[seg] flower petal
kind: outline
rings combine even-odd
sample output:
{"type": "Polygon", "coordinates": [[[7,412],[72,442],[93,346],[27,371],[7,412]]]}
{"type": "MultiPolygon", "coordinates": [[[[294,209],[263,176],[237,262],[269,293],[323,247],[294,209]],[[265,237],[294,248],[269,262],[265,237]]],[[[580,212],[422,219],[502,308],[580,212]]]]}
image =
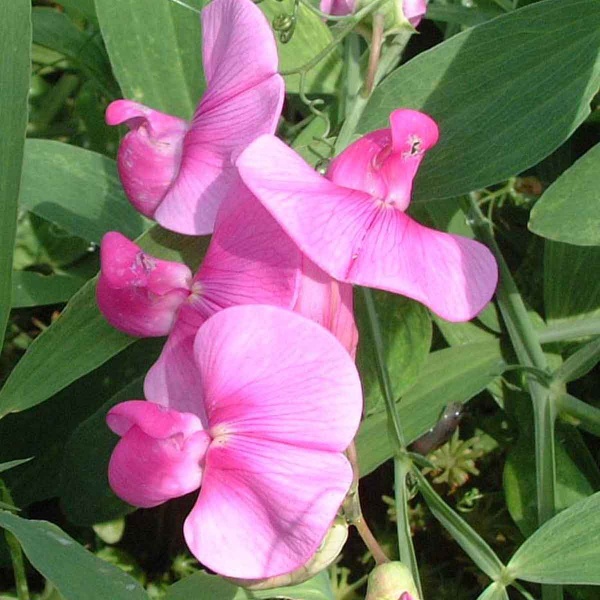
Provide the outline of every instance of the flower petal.
{"type": "Polygon", "coordinates": [[[294,306],[294,311],[318,323],[333,333],[354,359],[358,342],[358,331],[354,320],[353,309],[353,290],[350,284],[340,282],[332,278],[305,256],[303,262],[302,276],[298,298],[294,306]]]}
{"type": "Polygon", "coordinates": [[[190,325],[181,320],[177,320],[158,359],[150,369],[144,381],[144,395],[150,401],[177,411],[196,414],[203,424],[207,423],[204,408],[202,386],[199,372],[194,359],[193,345],[198,326],[190,325]]]}
{"type": "Polygon", "coordinates": [[[224,199],[232,193],[239,180],[233,162],[240,151],[259,135],[275,131],[283,103],[285,82],[277,72],[277,50],[272,31],[262,12],[249,0],[214,0],[203,11],[203,51],[207,89],[197,109],[189,131],[184,142],[181,166],[176,180],[156,212],[156,220],[165,227],[186,234],[200,235],[212,233],[218,208],[224,199]]]}
{"type": "Polygon", "coordinates": [[[194,293],[180,312],[180,318],[190,323],[199,325],[217,311],[227,307],[243,304],[267,304],[291,308],[296,298],[301,257],[300,251],[256,198],[239,181],[239,187],[225,202],[220,210],[214,233],[204,260],[194,279],[194,293]]]}
{"type": "Polygon", "coordinates": [[[172,327],[178,308],[190,293],[191,273],[187,266],[179,263],[157,259],[146,254],[136,245],[118,232],[109,232],[104,237],[101,244],[101,270],[96,293],[99,308],[111,325],[131,335],[144,336],[159,336],[166,335],[172,327]]]}
{"type": "Polygon", "coordinates": [[[126,195],[137,210],[148,217],[153,217],[155,211],[178,172],[181,158],[184,137],[189,127],[188,123],[183,120],[151,109],[135,102],[127,100],[117,100],[109,105],[106,112],[106,120],[109,125],[117,125],[125,123],[131,130],[123,139],[119,148],[117,163],[120,176],[126,195]]]}
{"type": "Polygon", "coordinates": [[[466,238],[433,230],[419,224],[404,213],[389,206],[384,206],[377,215],[363,242],[362,249],[348,274],[348,280],[357,284],[386,290],[404,295],[422,302],[438,315],[449,321],[466,321],[478,314],[491,299],[497,285],[497,266],[492,254],[484,245],[466,238]]]}
{"type": "Polygon", "coordinates": [[[320,7],[321,12],[336,16],[343,16],[351,14],[355,8],[356,0],[321,0],[320,7]]]}
{"type": "Polygon", "coordinates": [[[264,135],[253,142],[239,157],[236,164],[245,183],[298,246],[311,260],[335,279],[345,281],[355,255],[359,251],[366,229],[374,218],[377,211],[377,203],[369,194],[338,186],[321,176],[291,149],[274,136],[264,135]]]}
{"type": "Polygon", "coordinates": [[[426,13],[427,9],[427,0],[403,0],[403,6],[402,6],[404,15],[411,25],[416,28],[426,13]]]}
{"type": "Polygon", "coordinates": [[[143,507],[153,507],[172,498],[184,495],[198,488],[202,477],[200,464],[204,457],[210,440],[199,419],[194,415],[167,410],[151,402],[141,401],[128,401],[115,406],[107,415],[107,424],[122,437],[113,451],[109,465],[109,483],[117,495],[132,505],[143,507]]]}
{"type": "Polygon", "coordinates": [[[206,413],[213,437],[243,434],[252,437],[320,450],[343,451],[349,446],[358,427],[362,406],[361,386],[353,360],[333,335],[315,323],[295,313],[274,307],[257,305],[235,307],[219,312],[205,323],[197,334],[194,350],[204,390],[206,413]]]}
{"type": "Polygon", "coordinates": [[[231,577],[254,579],[276,576],[291,571],[304,564],[314,554],[331,524],[352,480],[352,469],[343,454],[295,447],[291,445],[242,436],[233,436],[222,444],[213,442],[207,454],[203,486],[198,501],[184,524],[184,536],[191,551],[205,566],[221,574],[231,577]]]}

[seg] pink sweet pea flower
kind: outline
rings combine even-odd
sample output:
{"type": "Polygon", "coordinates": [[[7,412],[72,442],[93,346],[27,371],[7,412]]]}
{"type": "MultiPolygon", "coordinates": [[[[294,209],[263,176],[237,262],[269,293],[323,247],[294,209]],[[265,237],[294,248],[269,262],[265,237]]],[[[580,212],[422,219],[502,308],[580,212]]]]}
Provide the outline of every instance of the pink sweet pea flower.
{"type": "MultiPolygon", "coordinates": [[[[412,26],[416,28],[426,13],[427,7],[427,0],[393,0],[400,3],[401,9],[405,19],[409,21],[412,26]]],[[[357,0],[321,0],[320,6],[320,10],[325,13],[335,16],[343,16],[351,14],[356,10],[357,4],[357,0]]],[[[369,3],[367,1],[359,1],[358,4],[360,5],[369,3]]]]}
{"type": "Polygon", "coordinates": [[[441,317],[450,321],[466,321],[477,315],[492,297],[497,283],[497,267],[493,256],[485,246],[467,238],[436,231],[420,225],[405,212],[410,202],[413,180],[426,151],[438,141],[437,124],[425,114],[412,110],[395,110],[390,117],[391,128],[373,131],[354,143],[332,162],[326,178],[319,175],[293,151],[275,137],[267,135],[258,138],[239,157],[237,165],[243,180],[306,255],[331,276],[340,281],[382,289],[410,297],[424,304],[441,317]]]}
{"type": "Polygon", "coordinates": [[[247,579],[261,579],[290,572],[307,562],[319,546],[349,488],[353,471],[343,453],[355,435],[360,419],[362,402],[359,376],[348,354],[330,332],[303,317],[280,308],[258,305],[229,308],[214,315],[200,328],[193,341],[190,379],[172,380],[180,389],[171,391],[166,408],[147,401],[130,401],[115,406],[106,417],[111,430],[121,436],[109,464],[109,481],[116,494],[135,506],[151,507],[201,487],[199,497],[184,525],[184,536],[191,551],[205,566],[225,576],[247,579]]]}
{"type": "Polygon", "coordinates": [[[119,150],[118,167],[125,192],[132,203],[139,211],[169,229],[186,234],[202,235],[212,232],[218,207],[236,184],[238,177],[232,161],[247,144],[261,134],[275,131],[283,101],[285,83],[277,72],[278,60],[276,44],[270,27],[264,16],[251,0],[213,0],[202,12],[203,44],[203,59],[207,88],[190,123],[128,100],[117,100],[107,108],[106,119],[109,125],[126,124],[131,130],[124,138],[119,150]]]}
{"type": "Polygon", "coordinates": [[[112,325],[128,334],[146,337],[167,335],[174,327],[193,336],[200,325],[211,315],[222,308],[239,304],[270,304],[291,308],[296,301],[301,255],[299,251],[277,223],[243,185],[239,184],[238,190],[223,203],[218,215],[215,231],[202,264],[194,277],[185,265],[157,259],[146,254],[135,244],[116,232],[106,233],[101,246],[101,271],[97,289],[97,299],[100,310],[112,325]]]}

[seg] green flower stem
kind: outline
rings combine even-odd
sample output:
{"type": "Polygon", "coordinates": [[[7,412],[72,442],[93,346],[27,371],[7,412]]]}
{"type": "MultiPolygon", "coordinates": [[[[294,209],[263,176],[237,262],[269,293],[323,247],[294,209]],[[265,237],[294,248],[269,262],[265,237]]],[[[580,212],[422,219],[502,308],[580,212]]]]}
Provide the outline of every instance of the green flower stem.
{"type": "MultiPolygon", "coordinates": [[[[493,235],[491,225],[481,212],[473,194],[470,194],[469,220],[476,235],[493,253],[498,264],[500,275],[497,293],[497,301],[519,362],[525,366],[548,372],[548,367],[545,356],[521,296],[493,235]]],[[[538,520],[540,525],[553,517],[556,511],[556,471],[554,429],[556,414],[556,409],[549,389],[533,376],[528,376],[528,388],[533,404],[535,437],[536,477],[538,520]]],[[[542,592],[543,600],[557,600],[563,597],[560,586],[543,586],[542,592]]]]}
{"type": "Polygon", "coordinates": [[[600,409],[590,405],[567,393],[556,395],[555,399],[557,411],[560,416],[565,417],[569,420],[576,419],[578,426],[592,434],[600,437],[600,409]]]}
{"type": "MultiPolygon", "coordinates": [[[[29,590],[25,570],[25,566],[21,547],[16,537],[8,531],[4,531],[5,537],[12,563],[15,580],[15,584],[18,600],[30,600],[29,590]]],[[[13,501],[9,491],[4,483],[0,478],[0,497],[5,504],[13,505],[13,501]]]]}

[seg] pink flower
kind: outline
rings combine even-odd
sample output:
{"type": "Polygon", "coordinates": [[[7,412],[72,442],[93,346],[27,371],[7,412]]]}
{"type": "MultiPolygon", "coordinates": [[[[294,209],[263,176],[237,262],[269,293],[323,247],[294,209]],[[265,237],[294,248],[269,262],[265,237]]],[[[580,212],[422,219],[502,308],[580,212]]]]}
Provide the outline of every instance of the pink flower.
{"type": "Polygon", "coordinates": [[[119,148],[118,167],[125,192],[132,203],[139,211],[169,229],[186,234],[204,235],[212,232],[218,208],[226,196],[231,193],[238,179],[232,161],[247,144],[262,133],[274,133],[282,106],[284,91],[283,79],[277,74],[278,61],[276,44],[268,22],[251,0],[213,0],[202,12],[204,71],[207,83],[207,89],[190,123],[128,100],[117,100],[107,108],[106,119],[109,125],[126,124],[130,129],[119,148]]]}
{"type": "Polygon", "coordinates": [[[100,310],[112,325],[130,335],[145,336],[165,336],[176,326],[192,335],[210,315],[222,308],[239,304],[255,303],[270,304],[291,308],[296,300],[301,254],[277,223],[242,184],[238,188],[223,204],[218,216],[215,231],[203,262],[194,278],[186,265],[157,259],[146,254],[135,244],[116,232],[110,232],[103,238],[101,248],[101,271],[97,289],[97,299],[100,310]]]}
{"type": "Polygon", "coordinates": [[[328,274],[339,281],[387,290],[416,299],[448,321],[468,321],[481,311],[493,294],[497,283],[497,268],[494,258],[486,247],[470,239],[429,229],[416,222],[405,212],[409,205],[414,177],[426,151],[438,141],[438,127],[426,114],[411,110],[395,110],[390,117],[391,128],[373,131],[354,143],[332,162],[326,178],[320,176],[295,153],[275,137],[266,135],[255,140],[239,157],[237,165],[243,180],[306,255],[328,274]]]}
{"type": "MultiPolygon", "coordinates": [[[[412,26],[416,28],[426,13],[427,7],[427,0],[393,0],[400,5],[397,10],[401,10],[405,19],[409,21],[412,26]]],[[[356,10],[357,4],[357,0],[321,0],[320,6],[320,10],[325,13],[335,16],[343,16],[351,14],[356,10]]],[[[367,4],[368,0],[359,1],[359,5],[367,4]]]]}
{"type": "Polygon", "coordinates": [[[167,397],[166,407],[143,401],[124,402],[111,409],[106,420],[112,430],[121,436],[109,464],[109,480],[114,491],[127,502],[144,507],[154,506],[201,487],[199,497],[184,525],[184,536],[193,554],[209,569],[230,577],[253,579],[271,577],[292,571],[306,562],[315,552],[331,524],[352,480],[352,469],[342,453],[350,443],[359,425],[362,401],[359,378],[351,358],[333,336],[317,324],[289,311],[270,306],[239,306],[216,313],[199,330],[192,345],[191,379],[172,380],[180,389],[167,397]]]}

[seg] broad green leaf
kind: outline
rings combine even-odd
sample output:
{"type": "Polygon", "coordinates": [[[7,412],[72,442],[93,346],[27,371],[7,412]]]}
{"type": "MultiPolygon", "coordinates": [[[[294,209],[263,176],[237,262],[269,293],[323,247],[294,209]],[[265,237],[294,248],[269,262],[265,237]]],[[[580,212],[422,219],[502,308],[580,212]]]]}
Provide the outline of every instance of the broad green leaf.
{"type": "Polygon", "coordinates": [[[124,388],[120,390],[92,415],[78,426],[72,434],[66,444],[60,479],[59,494],[62,510],[70,521],[79,525],[89,525],[110,520],[126,514],[135,509],[118,498],[110,488],[107,478],[109,459],[119,438],[106,426],[106,413],[116,404],[123,401],[143,398],[143,382],[146,372],[131,380],[124,388]]]}
{"type": "MultiPolygon", "coordinates": [[[[152,108],[187,119],[191,118],[204,86],[201,58],[200,18],[198,14],[169,0],[95,0],[96,10],[102,33],[114,72],[125,98],[140,102],[152,108]]],[[[187,4],[202,9],[203,0],[186,0],[187,4]]]]}
{"type": "Polygon", "coordinates": [[[470,6],[456,5],[447,5],[435,3],[427,7],[427,13],[426,18],[432,20],[468,26],[472,26],[477,25],[502,14],[500,7],[491,10],[481,9],[474,5],[470,6]]]}
{"type": "MultiPolygon", "coordinates": [[[[498,342],[490,342],[467,344],[434,352],[429,355],[415,383],[401,398],[397,403],[406,441],[410,443],[428,430],[436,423],[445,407],[452,402],[466,402],[486,387],[492,380],[503,372],[505,365],[498,342]]],[[[387,416],[385,412],[380,412],[370,416],[363,420],[356,439],[361,477],[365,475],[393,456],[393,448],[388,438],[387,427],[387,416]]]]}
{"type": "Polygon", "coordinates": [[[600,316],[600,278],[592,275],[598,272],[600,261],[600,247],[585,247],[546,240],[544,256],[544,297],[546,320],[551,324],[562,322],[588,319],[600,316]]]}
{"type": "Polygon", "coordinates": [[[552,184],[537,202],[531,212],[528,228],[539,235],[556,241],[585,246],[600,244],[600,143],[590,150],[552,184]]]}
{"type": "Polygon", "coordinates": [[[505,587],[498,582],[493,582],[481,593],[477,600],[509,600],[509,597],[505,587]]]}
{"type": "MultiPolygon", "coordinates": [[[[516,443],[509,451],[504,467],[503,480],[507,507],[511,516],[524,535],[530,535],[537,527],[538,520],[537,511],[536,472],[532,410],[530,400],[525,394],[513,395],[509,394],[507,401],[512,405],[511,414],[519,425],[519,437],[516,443]]],[[[577,455],[577,446],[570,437],[570,426],[557,424],[555,450],[556,472],[556,505],[558,510],[562,510],[594,493],[594,483],[587,477],[581,464],[586,459],[577,455]]]]}
{"type": "Polygon", "coordinates": [[[138,582],[118,568],[94,556],[54,524],[45,521],[27,520],[7,512],[0,511],[0,526],[11,532],[19,541],[27,557],[36,569],[56,587],[65,600],[148,600],[148,596],[138,582]]]}
{"type": "MultiPolygon", "coordinates": [[[[8,415],[0,421],[0,462],[24,456],[34,456],[30,462],[5,474],[4,478],[18,506],[25,507],[45,499],[59,496],[60,476],[65,458],[66,444],[78,426],[92,416],[108,400],[119,393],[133,381],[145,374],[160,352],[164,340],[155,338],[137,341],[97,369],[76,381],[45,402],[21,413],[8,415]]],[[[105,474],[98,473],[99,478],[105,479],[105,474]]],[[[87,494],[80,490],[83,498],[87,494]]]]}
{"type": "Polygon", "coordinates": [[[150,222],[143,218],[131,205],[124,195],[114,161],[102,155],[68,144],[46,140],[28,140],[26,144],[22,184],[20,196],[20,208],[28,210],[61,227],[71,234],[98,244],[107,231],[116,230],[130,238],[135,238],[150,226],[150,222]]]}
{"type": "MultiPolygon", "coordinates": [[[[393,397],[398,398],[414,383],[429,353],[432,329],[429,313],[423,305],[399,295],[380,291],[373,291],[373,296],[380,323],[386,362],[391,382],[393,397]]],[[[355,297],[355,316],[360,334],[357,356],[357,363],[363,386],[365,407],[363,412],[367,415],[386,409],[379,378],[376,357],[370,325],[362,294],[358,292],[355,297]]]]}
{"type": "Polygon", "coordinates": [[[600,527],[600,491],[587,498],[581,500],[546,523],[525,541],[512,558],[508,566],[510,573],[516,578],[535,582],[553,584],[577,584],[600,585],[600,544],[598,538],[600,527]]]}
{"type": "Polygon", "coordinates": [[[4,5],[2,16],[2,34],[0,38],[0,125],[0,226],[0,341],[4,339],[4,334],[11,305],[12,286],[11,281],[13,255],[16,231],[18,199],[22,168],[25,134],[27,123],[30,74],[31,30],[31,4],[29,0],[15,0],[4,5]]]}
{"type": "Polygon", "coordinates": [[[94,0],[60,0],[59,4],[68,9],[73,9],[78,11],[82,13],[87,18],[91,20],[96,20],[96,16],[95,9],[94,0]]]}
{"type": "Polygon", "coordinates": [[[439,143],[427,155],[416,179],[415,199],[448,198],[504,180],[537,163],[569,137],[590,112],[589,104],[600,84],[600,71],[597,66],[600,43],[600,15],[597,0],[544,0],[467,30],[413,59],[390,75],[374,93],[358,126],[361,132],[388,126],[389,112],[400,107],[420,109],[429,114],[439,123],[441,134],[439,143]]]}
{"type": "Polygon", "coordinates": [[[46,276],[30,271],[14,271],[12,281],[12,308],[18,308],[38,306],[66,302],[86,283],[86,279],[65,275],[52,275],[46,276]]]}
{"type": "Polygon", "coordinates": [[[74,62],[101,85],[105,93],[115,97],[119,95],[119,91],[113,78],[109,61],[97,31],[83,31],[75,25],[68,15],[53,8],[41,7],[35,7],[32,12],[33,36],[34,43],[62,54],[74,62]]]}
{"type": "MultiPolygon", "coordinates": [[[[280,41],[276,32],[280,60],[279,69],[283,73],[297,69],[306,64],[332,43],[332,36],[330,30],[320,18],[306,7],[300,4],[297,16],[297,24],[293,35],[290,41],[284,44],[280,41]]],[[[335,94],[338,90],[343,66],[339,44],[328,55],[306,74],[304,93],[335,94]]],[[[270,23],[278,16],[284,14],[293,14],[293,0],[264,0],[259,5],[270,23]]],[[[294,74],[285,76],[286,84],[286,92],[291,93],[297,93],[300,88],[300,75],[294,74]]]]}
{"type": "MultiPolygon", "coordinates": [[[[58,320],[36,338],[10,375],[0,393],[0,417],[29,408],[46,400],[71,383],[104,363],[136,340],[112,328],[98,310],[95,297],[96,277],[87,283],[71,300],[58,320]]],[[[206,238],[176,235],[155,226],[140,237],[137,241],[149,254],[169,260],[182,260],[189,263],[191,257],[196,267],[206,247],[206,238]]]]}
{"type": "Polygon", "coordinates": [[[328,156],[330,152],[330,148],[326,146],[325,142],[320,141],[326,130],[325,126],[325,122],[322,118],[315,117],[296,137],[293,142],[292,146],[296,152],[306,160],[310,164],[314,166],[322,160],[323,156],[328,156]]]}
{"type": "Polygon", "coordinates": [[[261,591],[252,592],[239,587],[217,576],[209,575],[203,572],[199,572],[182,580],[168,588],[165,600],[188,600],[192,598],[196,600],[263,600],[274,598],[285,600],[335,600],[326,571],[322,572],[310,580],[300,585],[261,591]]]}
{"type": "Polygon", "coordinates": [[[29,458],[21,459],[9,461],[10,462],[0,463],[0,473],[1,473],[8,470],[20,465],[24,464],[30,461],[31,457],[29,458]]]}

